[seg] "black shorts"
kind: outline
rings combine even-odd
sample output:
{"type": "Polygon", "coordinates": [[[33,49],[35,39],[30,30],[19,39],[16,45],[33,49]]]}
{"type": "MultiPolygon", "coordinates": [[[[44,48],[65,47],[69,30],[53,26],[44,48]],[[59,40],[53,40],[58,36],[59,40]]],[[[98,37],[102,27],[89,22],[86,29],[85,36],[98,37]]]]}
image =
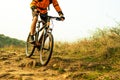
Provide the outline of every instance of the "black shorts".
{"type": "Polygon", "coordinates": [[[47,22],[47,18],[48,14],[46,13],[44,14],[40,14],[40,18],[44,21],[45,21],[45,24],[47,22]]]}
{"type": "MultiPolygon", "coordinates": [[[[43,21],[47,22],[47,18],[48,14],[47,13],[43,14],[40,13],[40,17],[43,21]]],[[[33,12],[32,10],[32,14],[33,18],[35,16],[37,16],[38,18],[39,12],[33,12]]]]}

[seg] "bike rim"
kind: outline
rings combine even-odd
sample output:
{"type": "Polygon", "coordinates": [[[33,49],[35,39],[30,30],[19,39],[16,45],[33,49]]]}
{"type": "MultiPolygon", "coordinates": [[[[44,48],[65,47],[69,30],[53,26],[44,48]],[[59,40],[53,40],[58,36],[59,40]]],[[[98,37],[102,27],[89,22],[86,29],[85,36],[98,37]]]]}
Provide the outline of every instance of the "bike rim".
{"type": "Polygon", "coordinates": [[[47,34],[47,37],[45,38],[43,46],[41,47],[40,54],[40,61],[42,65],[47,65],[47,64],[49,61],[50,60],[53,48],[53,37],[50,36],[52,35],[47,34]]]}
{"type": "Polygon", "coordinates": [[[35,49],[34,45],[29,42],[30,40],[30,36],[28,36],[26,43],[26,55],[27,57],[31,57],[33,54],[35,49]]]}

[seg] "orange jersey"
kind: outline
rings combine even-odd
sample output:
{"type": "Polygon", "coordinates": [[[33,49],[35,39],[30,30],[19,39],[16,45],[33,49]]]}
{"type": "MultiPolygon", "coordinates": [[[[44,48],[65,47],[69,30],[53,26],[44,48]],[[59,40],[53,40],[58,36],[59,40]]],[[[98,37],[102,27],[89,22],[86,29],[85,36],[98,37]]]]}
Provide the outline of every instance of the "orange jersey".
{"type": "MultiPolygon", "coordinates": [[[[37,7],[38,11],[41,11],[39,12],[43,14],[47,13],[47,9],[50,4],[50,0],[41,0],[43,1],[36,0],[32,0],[31,4],[30,2],[30,7],[35,6],[37,7]]],[[[57,12],[58,12],[62,11],[57,1],[58,0],[52,0],[53,5],[57,12]]]]}

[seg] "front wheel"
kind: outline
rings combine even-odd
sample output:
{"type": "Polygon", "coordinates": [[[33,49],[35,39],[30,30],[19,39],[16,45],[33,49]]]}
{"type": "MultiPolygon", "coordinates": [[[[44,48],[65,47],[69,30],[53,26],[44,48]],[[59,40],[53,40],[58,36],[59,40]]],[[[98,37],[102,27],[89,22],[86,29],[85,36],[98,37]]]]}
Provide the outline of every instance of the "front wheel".
{"type": "Polygon", "coordinates": [[[31,57],[33,54],[35,50],[35,46],[34,45],[30,43],[30,33],[27,38],[26,45],[26,55],[27,57],[31,57]]]}
{"type": "Polygon", "coordinates": [[[54,43],[53,36],[51,33],[47,33],[43,38],[42,41],[42,45],[40,51],[39,50],[40,56],[40,61],[41,65],[45,66],[46,65],[47,65],[52,55],[53,47],[54,43]]]}

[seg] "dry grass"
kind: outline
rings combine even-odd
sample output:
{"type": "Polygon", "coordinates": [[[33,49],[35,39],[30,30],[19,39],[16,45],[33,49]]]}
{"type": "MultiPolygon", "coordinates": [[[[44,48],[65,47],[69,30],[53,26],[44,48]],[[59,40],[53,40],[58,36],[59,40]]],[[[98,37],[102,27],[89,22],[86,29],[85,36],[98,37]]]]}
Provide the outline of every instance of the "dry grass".
{"type": "MultiPolygon", "coordinates": [[[[86,76],[87,78],[91,76],[90,80],[93,78],[91,77],[93,77],[98,80],[119,80],[120,78],[119,76],[114,76],[117,75],[118,75],[120,70],[120,38],[120,29],[119,27],[115,28],[117,27],[114,28],[101,30],[102,29],[98,29],[98,30],[93,36],[88,39],[84,39],[79,41],[79,40],[73,43],[69,43],[65,42],[65,43],[58,42],[55,44],[54,55],[59,56],[62,58],[68,58],[72,60],[73,60],[77,59],[76,64],[80,64],[80,68],[77,69],[80,70],[81,70],[81,67],[83,71],[92,71],[93,73],[97,71],[97,75],[95,77],[95,75],[93,76],[90,74],[86,76]],[[115,75],[111,75],[111,73],[113,74],[115,75]],[[104,79],[101,79],[102,78],[104,79]]],[[[73,74],[72,77],[74,77],[73,74]]]]}
{"type": "Polygon", "coordinates": [[[53,79],[64,80],[120,80],[120,35],[120,29],[118,28],[110,28],[112,29],[99,30],[91,37],[88,39],[79,40],[75,42],[71,43],[65,42],[55,42],[53,55],[48,65],[43,67],[37,64],[35,60],[34,55],[33,57],[29,59],[25,57],[25,50],[24,46],[23,48],[13,46],[2,48],[0,48],[0,66],[1,70],[0,75],[0,79],[18,79],[23,80],[27,79],[34,80],[40,80],[38,79],[45,80],[55,80],[53,79]],[[33,62],[34,62],[34,67],[30,63],[33,62]],[[25,67],[28,63],[29,65],[29,67],[25,67]]]}

